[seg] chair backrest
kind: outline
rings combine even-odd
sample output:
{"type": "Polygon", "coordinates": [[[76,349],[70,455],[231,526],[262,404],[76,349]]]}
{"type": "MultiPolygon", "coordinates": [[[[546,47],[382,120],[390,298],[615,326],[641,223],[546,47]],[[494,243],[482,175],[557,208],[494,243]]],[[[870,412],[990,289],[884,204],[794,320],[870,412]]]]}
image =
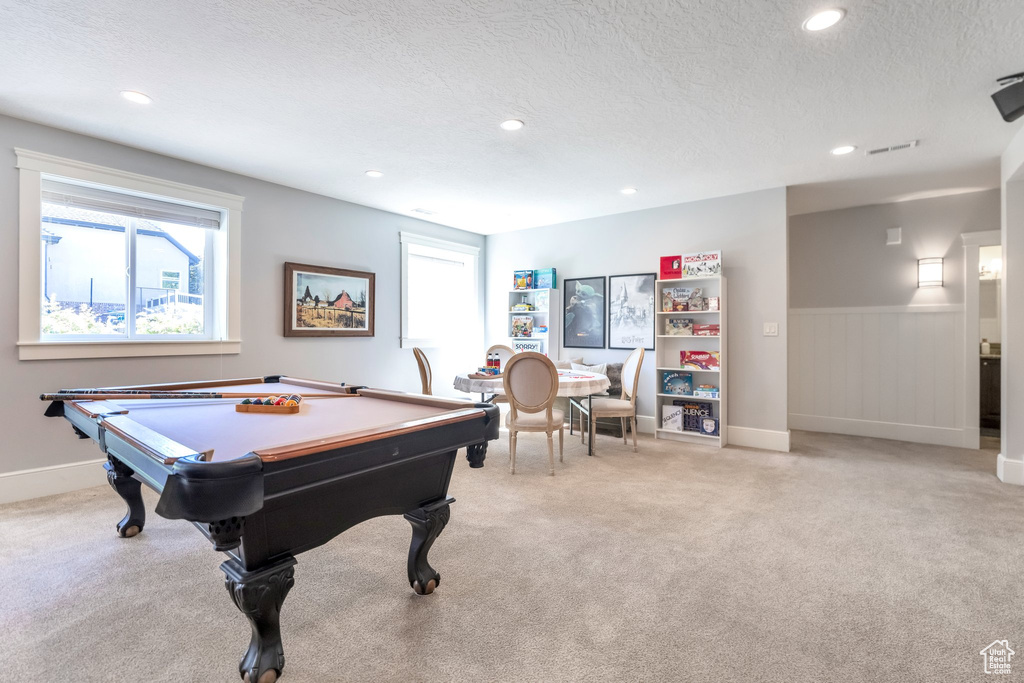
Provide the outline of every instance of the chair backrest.
{"type": "Polygon", "coordinates": [[[641,367],[643,362],[645,351],[641,346],[632,351],[623,364],[622,371],[622,399],[629,399],[635,406],[636,395],[641,367]]]}
{"type": "Polygon", "coordinates": [[[424,352],[416,346],[413,350],[417,362],[421,381],[422,393],[428,395],[432,395],[432,373],[429,362],[424,352]]]}
{"type": "Polygon", "coordinates": [[[490,357],[491,353],[497,353],[500,360],[502,373],[503,373],[507,363],[516,353],[511,347],[505,345],[497,344],[491,346],[486,353],[486,357],[490,357]]]}
{"type": "Polygon", "coordinates": [[[558,374],[553,362],[543,354],[532,352],[515,353],[503,370],[503,380],[505,395],[509,402],[513,421],[517,418],[517,412],[534,413],[546,411],[549,424],[552,418],[552,407],[558,391],[558,374]]]}

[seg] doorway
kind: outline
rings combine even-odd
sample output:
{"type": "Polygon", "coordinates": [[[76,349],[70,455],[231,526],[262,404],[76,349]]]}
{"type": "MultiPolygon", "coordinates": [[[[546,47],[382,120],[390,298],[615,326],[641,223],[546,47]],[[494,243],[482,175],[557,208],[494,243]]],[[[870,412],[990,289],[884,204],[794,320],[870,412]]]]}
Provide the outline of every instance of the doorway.
{"type": "Polygon", "coordinates": [[[961,234],[964,250],[964,320],[965,384],[963,409],[965,421],[964,447],[999,451],[1001,354],[1004,322],[1001,318],[1002,276],[1002,251],[1000,230],[961,234]]]}
{"type": "Polygon", "coordinates": [[[1000,390],[1002,321],[1001,316],[1002,282],[1002,247],[997,245],[979,247],[979,333],[981,340],[979,348],[980,400],[979,424],[982,447],[999,449],[1000,423],[1000,390]]]}

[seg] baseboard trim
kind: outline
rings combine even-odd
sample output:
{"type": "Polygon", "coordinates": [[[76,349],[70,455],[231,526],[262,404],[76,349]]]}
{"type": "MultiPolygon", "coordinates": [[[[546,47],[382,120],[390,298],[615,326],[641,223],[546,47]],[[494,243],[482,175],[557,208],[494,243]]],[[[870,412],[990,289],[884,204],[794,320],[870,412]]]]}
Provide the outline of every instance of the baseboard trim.
{"type": "Polygon", "coordinates": [[[997,457],[997,478],[1004,483],[1019,485],[1024,485],[1024,461],[1007,459],[1001,452],[997,457]]]}
{"type": "Polygon", "coordinates": [[[637,429],[638,433],[653,434],[655,433],[655,421],[654,416],[641,415],[637,415],[637,429]]]}
{"type": "Polygon", "coordinates": [[[100,466],[106,459],[91,460],[52,466],[29,469],[0,474],[0,504],[25,500],[68,492],[100,485],[106,482],[105,470],[100,466]]]}
{"type": "Polygon", "coordinates": [[[730,425],[727,427],[728,433],[728,445],[756,448],[766,450],[789,452],[790,448],[790,431],[767,430],[730,425]]]}
{"type": "Polygon", "coordinates": [[[832,433],[948,446],[963,447],[965,441],[964,428],[948,428],[918,425],[799,414],[789,413],[789,428],[810,431],[832,433]]]}
{"type": "Polygon", "coordinates": [[[789,315],[818,315],[851,314],[898,313],[948,313],[963,312],[966,307],[962,304],[945,304],[915,304],[887,306],[845,307],[815,308],[789,308],[789,315]]]}

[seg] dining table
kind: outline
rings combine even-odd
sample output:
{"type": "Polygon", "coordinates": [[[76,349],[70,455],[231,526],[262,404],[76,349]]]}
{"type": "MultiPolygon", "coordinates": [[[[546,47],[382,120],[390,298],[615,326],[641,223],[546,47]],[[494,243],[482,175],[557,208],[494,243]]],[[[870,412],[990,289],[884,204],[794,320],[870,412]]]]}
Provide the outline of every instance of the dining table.
{"type": "MultiPolygon", "coordinates": [[[[610,381],[606,375],[590,372],[559,369],[558,374],[558,386],[557,397],[587,397],[589,410],[594,395],[604,394],[610,386],[610,381]]],[[[491,402],[504,394],[503,376],[482,377],[474,374],[460,374],[455,377],[453,386],[458,391],[481,394],[482,401],[491,402]]],[[[588,444],[588,455],[593,455],[593,445],[592,440],[588,444]]],[[[572,426],[570,419],[570,431],[572,426]]]]}

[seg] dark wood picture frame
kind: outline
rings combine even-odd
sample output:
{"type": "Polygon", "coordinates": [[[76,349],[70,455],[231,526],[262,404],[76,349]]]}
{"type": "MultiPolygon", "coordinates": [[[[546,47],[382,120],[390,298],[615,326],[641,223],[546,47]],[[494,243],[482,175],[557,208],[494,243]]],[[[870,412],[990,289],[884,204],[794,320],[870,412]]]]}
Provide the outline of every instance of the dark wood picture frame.
{"type": "Polygon", "coordinates": [[[373,337],[375,316],[375,273],[288,262],[284,263],[284,337],[308,337],[319,336],[342,337],[373,337]],[[361,313],[364,324],[357,325],[361,313]]]}
{"type": "Polygon", "coordinates": [[[608,349],[634,349],[642,345],[645,350],[654,350],[656,323],[655,288],[657,272],[608,276],[608,302],[607,309],[608,349]],[[615,332],[622,323],[625,315],[629,316],[631,328],[641,330],[634,336],[636,343],[619,345],[615,345],[616,340],[615,332]],[[622,310],[627,304],[616,290],[615,280],[625,278],[641,278],[635,292],[627,291],[627,296],[632,294],[627,311],[622,310]],[[649,301],[634,301],[638,295],[642,296],[649,287],[649,301]],[[613,316],[615,316],[615,323],[613,328],[613,316]]]}
{"type": "Polygon", "coordinates": [[[606,328],[606,281],[603,275],[598,277],[571,278],[563,279],[563,287],[565,299],[563,313],[563,348],[582,348],[601,349],[605,348],[606,328]],[[595,291],[594,295],[588,295],[585,290],[577,289],[578,282],[584,287],[592,287],[595,291]],[[599,330],[594,330],[594,323],[599,326],[599,330]],[[601,290],[596,292],[599,284],[601,290]]]}

